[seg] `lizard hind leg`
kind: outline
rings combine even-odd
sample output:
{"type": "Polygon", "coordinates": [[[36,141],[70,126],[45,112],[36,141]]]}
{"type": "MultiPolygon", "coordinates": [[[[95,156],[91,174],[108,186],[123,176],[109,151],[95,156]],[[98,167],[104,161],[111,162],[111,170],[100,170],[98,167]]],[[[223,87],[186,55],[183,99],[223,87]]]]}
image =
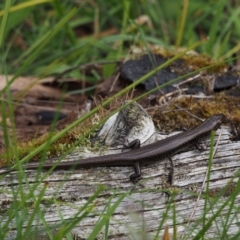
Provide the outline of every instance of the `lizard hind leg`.
{"type": "Polygon", "coordinates": [[[133,166],[134,168],[135,173],[134,171],[134,173],[130,175],[130,179],[135,185],[141,178],[142,180],[141,174],[141,170],[139,162],[135,162],[133,166]]]}

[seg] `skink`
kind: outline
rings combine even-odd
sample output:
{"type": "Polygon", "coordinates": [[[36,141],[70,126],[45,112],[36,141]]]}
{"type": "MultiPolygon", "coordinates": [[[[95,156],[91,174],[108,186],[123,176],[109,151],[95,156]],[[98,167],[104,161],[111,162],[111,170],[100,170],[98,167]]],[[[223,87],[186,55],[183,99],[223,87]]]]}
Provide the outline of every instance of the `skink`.
{"type": "MultiPolygon", "coordinates": [[[[118,166],[133,166],[135,172],[130,176],[130,180],[135,183],[141,178],[141,165],[146,165],[154,161],[160,160],[166,157],[170,157],[175,154],[183,150],[194,142],[198,141],[205,137],[209,135],[211,131],[216,130],[219,128],[225,117],[223,114],[217,114],[213,115],[197,127],[192,129],[175,135],[148,145],[132,150],[132,151],[89,158],[73,161],[60,162],[54,169],[63,170],[75,169],[84,168],[95,167],[118,166]]],[[[42,168],[43,169],[48,169],[52,168],[56,164],[52,163],[48,163],[40,166],[36,164],[30,164],[25,167],[26,170],[42,168]]],[[[13,170],[9,168],[4,168],[5,171],[0,173],[1,174],[7,173],[13,170]]]]}

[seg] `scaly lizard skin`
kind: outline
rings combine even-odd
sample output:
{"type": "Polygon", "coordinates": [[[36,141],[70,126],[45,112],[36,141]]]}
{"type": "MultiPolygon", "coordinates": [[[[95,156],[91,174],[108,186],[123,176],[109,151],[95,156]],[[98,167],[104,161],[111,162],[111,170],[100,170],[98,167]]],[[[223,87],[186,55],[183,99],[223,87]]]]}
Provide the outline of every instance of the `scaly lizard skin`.
{"type": "MultiPolygon", "coordinates": [[[[149,164],[153,161],[157,161],[173,155],[185,149],[188,145],[200,140],[210,134],[212,130],[217,130],[225,118],[224,114],[217,114],[213,115],[205,121],[199,126],[195,128],[175,135],[167,138],[145,146],[140,147],[140,143],[138,139],[137,139],[130,143],[130,146],[137,142],[138,148],[135,147],[132,151],[95,157],[88,158],[75,161],[60,162],[59,164],[51,163],[41,165],[35,164],[30,164],[25,167],[26,170],[42,168],[40,169],[49,169],[53,167],[53,169],[63,170],[84,168],[95,167],[118,166],[133,166],[135,172],[130,176],[130,180],[135,183],[141,178],[141,170],[140,166],[149,164]]],[[[10,168],[2,168],[3,172],[0,173],[1,174],[9,173],[14,170],[10,168]]]]}

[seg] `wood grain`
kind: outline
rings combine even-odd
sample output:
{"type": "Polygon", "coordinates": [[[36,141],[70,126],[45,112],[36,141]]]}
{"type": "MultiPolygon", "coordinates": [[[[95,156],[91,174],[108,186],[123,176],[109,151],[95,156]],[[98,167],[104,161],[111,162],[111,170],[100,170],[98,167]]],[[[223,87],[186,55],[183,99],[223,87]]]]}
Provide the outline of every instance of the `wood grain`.
{"type": "MultiPolygon", "coordinates": [[[[191,239],[202,226],[201,221],[205,201],[203,197],[200,197],[194,214],[189,226],[186,226],[197,199],[197,195],[200,191],[208,167],[209,149],[203,152],[193,149],[193,150],[175,155],[172,159],[174,163],[174,187],[177,194],[173,203],[168,202],[167,195],[163,193],[162,188],[165,188],[166,171],[168,167],[168,160],[160,161],[142,169],[143,180],[141,182],[144,186],[137,185],[128,196],[126,196],[113,215],[110,220],[109,239],[128,239],[135,234],[142,236],[146,239],[152,239],[155,235],[165,213],[166,219],[159,234],[159,240],[163,235],[165,226],[168,225],[171,236],[173,232],[173,213],[175,207],[176,215],[176,229],[179,240],[186,227],[185,239],[191,239]],[[168,204],[170,204],[170,210],[166,213],[168,204]]],[[[56,225],[61,224],[61,220],[58,211],[60,210],[64,219],[72,219],[78,208],[82,207],[97,189],[99,184],[103,184],[107,187],[94,202],[95,206],[94,210],[77,225],[72,231],[72,235],[80,239],[84,239],[88,237],[103,211],[111,196],[112,205],[121,194],[133,188],[133,184],[129,181],[129,177],[133,171],[131,167],[104,167],[102,168],[93,168],[76,170],[70,173],[66,171],[55,171],[45,178],[34,192],[36,198],[47,181],[47,187],[44,196],[45,199],[54,199],[58,202],[57,206],[53,201],[42,201],[41,206],[45,221],[56,230],[56,225]]],[[[240,163],[240,142],[232,142],[229,138],[229,129],[224,127],[220,142],[217,148],[217,152],[213,159],[210,178],[210,190],[208,195],[214,196],[218,194],[234,175],[238,170],[240,163]]],[[[0,179],[0,206],[1,210],[0,217],[3,223],[6,218],[4,215],[12,203],[12,189],[18,190],[18,174],[14,172],[0,179]]],[[[238,221],[240,214],[236,211],[240,206],[240,198],[238,194],[233,207],[229,220],[229,224],[226,235],[231,236],[239,232],[238,221]]],[[[225,218],[221,217],[216,219],[207,233],[207,237],[216,239],[223,228],[225,218]]],[[[40,177],[45,175],[46,171],[37,176],[36,171],[27,171],[27,177],[29,188],[25,181],[22,184],[26,195],[40,177]]],[[[45,232],[42,222],[36,219],[33,224],[32,228],[40,231],[37,235],[37,239],[48,239],[45,232]]],[[[225,194],[217,204],[219,206],[233,191],[238,178],[236,176],[225,194]]],[[[66,160],[75,160],[79,158],[79,153],[75,152],[67,156],[66,160]]],[[[9,231],[9,239],[14,238],[16,232],[13,219],[12,223],[13,229],[9,231]]],[[[215,205],[208,213],[206,217],[210,218],[217,209],[215,205]]],[[[29,207],[29,215],[33,211],[33,207],[29,207]]],[[[222,213],[224,215],[229,209],[225,208],[222,213]]],[[[208,206],[213,202],[213,197],[209,201],[208,206]]],[[[104,227],[99,236],[104,233],[104,227]]]]}

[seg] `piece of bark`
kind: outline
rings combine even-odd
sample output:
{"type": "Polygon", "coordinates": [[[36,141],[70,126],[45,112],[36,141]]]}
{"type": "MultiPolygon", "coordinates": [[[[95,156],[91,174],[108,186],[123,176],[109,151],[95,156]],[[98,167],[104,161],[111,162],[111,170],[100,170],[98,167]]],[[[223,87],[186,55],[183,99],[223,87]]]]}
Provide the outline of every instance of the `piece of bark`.
{"type": "MultiPolygon", "coordinates": [[[[63,119],[69,126],[70,120],[76,120],[78,115],[79,116],[90,110],[84,106],[88,105],[87,99],[84,95],[80,94],[72,96],[67,93],[64,88],[60,88],[56,86],[47,86],[43,84],[54,80],[54,78],[47,78],[40,80],[35,77],[18,77],[9,87],[11,95],[11,108],[9,108],[9,102],[6,106],[6,119],[11,123],[10,119],[14,119],[14,128],[13,132],[11,126],[8,126],[8,137],[14,142],[16,137],[19,142],[26,142],[43,135],[49,132],[50,125],[54,122],[58,122],[62,129],[63,127],[63,119]],[[13,114],[15,116],[11,116],[13,108],[14,109],[13,114]],[[75,115],[75,119],[73,117],[75,115]]],[[[3,90],[8,82],[13,76],[8,76],[0,75],[0,90],[3,90]]],[[[6,144],[3,138],[0,142],[0,151],[3,152],[6,144]]],[[[7,102],[9,99],[3,93],[3,100],[4,98],[7,102]]],[[[0,113],[0,122],[2,122],[2,113],[0,113]]]]}
{"type": "MultiPolygon", "coordinates": [[[[86,202],[95,192],[99,183],[108,186],[98,197],[94,202],[95,206],[94,211],[89,213],[72,231],[71,234],[80,239],[87,239],[103,212],[103,210],[113,193],[117,193],[111,200],[112,204],[117,200],[120,194],[132,189],[133,184],[128,180],[133,171],[132,167],[103,167],[101,168],[92,168],[75,170],[70,173],[68,171],[56,170],[39,183],[39,187],[34,192],[37,197],[47,181],[47,188],[43,198],[50,199],[55,198],[59,202],[58,206],[50,201],[42,201],[41,208],[44,214],[45,221],[51,226],[59,223],[61,227],[61,218],[58,211],[60,210],[64,219],[71,219],[77,211],[75,207],[81,208],[86,202]]],[[[145,235],[144,239],[152,239],[155,235],[165,213],[168,204],[166,195],[162,191],[166,177],[166,165],[168,160],[160,159],[159,161],[147,167],[142,168],[143,186],[138,185],[132,190],[131,194],[125,197],[110,219],[109,234],[109,239],[128,239],[135,234],[141,236],[145,235]]],[[[174,163],[174,180],[173,184],[178,192],[167,216],[159,236],[163,235],[164,227],[168,225],[171,236],[174,228],[173,223],[173,208],[175,208],[176,214],[176,223],[177,237],[179,240],[186,227],[186,235],[188,239],[193,238],[197,231],[202,228],[202,221],[197,221],[203,217],[204,202],[204,198],[200,198],[194,214],[188,227],[187,222],[196,202],[197,197],[190,193],[193,189],[196,194],[200,189],[208,167],[209,149],[200,153],[197,149],[175,155],[172,159],[174,163]]],[[[217,195],[233,176],[240,164],[240,142],[231,142],[229,138],[229,130],[225,127],[212,164],[210,181],[209,186],[210,190],[208,194],[217,195]]],[[[12,203],[12,189],[18,189],[18,176],[16,171],[1,178],[0,185],[2,190],[0,194],[1,218],[3,224],[6,217],[4,217],[5,211],[12,203]]],[[[234,210],[240,207],[239,196],[235,199],[234,208],[230,215],[228,229],[225,229],[227,236],[232,236],[239,231],[238,223],[239,213],[234,210]]],[[[206,238],[213,238],[217,239],[223,228],[225,218],[224,215],[228,208],[224,208],[220,217],[216,219],[206,234],[206,238]]],[[[207,212],[208,220],[234,189],[234,184],[239,179],[236,177],[231,185],[230,189],[212,209],[207,212]]],[[[46,172],[42,172],[37,176],[36,171],[27,171],[26,174],[30,189],[36,184],[36,179],[40,179],[46,172]]],[[[36,239],[49,239],[43,238],[46,233],[40,220],[33,223],[32,229],[39,230],[36,239]]],[[[77,151],[68,155],[65,160],[79,160],[79,154],[77,151]]],[[[8,239],[15,239],[16,230],[14,228],[9,231],[8,239]]],[[[27,183],[21,183],[25,193],[29,192],[27,183]]],[[[34,210],[29,207],[29,214],[34,210]]],[[[104,234],[104,227],[99,235],[104,234]]]]}

